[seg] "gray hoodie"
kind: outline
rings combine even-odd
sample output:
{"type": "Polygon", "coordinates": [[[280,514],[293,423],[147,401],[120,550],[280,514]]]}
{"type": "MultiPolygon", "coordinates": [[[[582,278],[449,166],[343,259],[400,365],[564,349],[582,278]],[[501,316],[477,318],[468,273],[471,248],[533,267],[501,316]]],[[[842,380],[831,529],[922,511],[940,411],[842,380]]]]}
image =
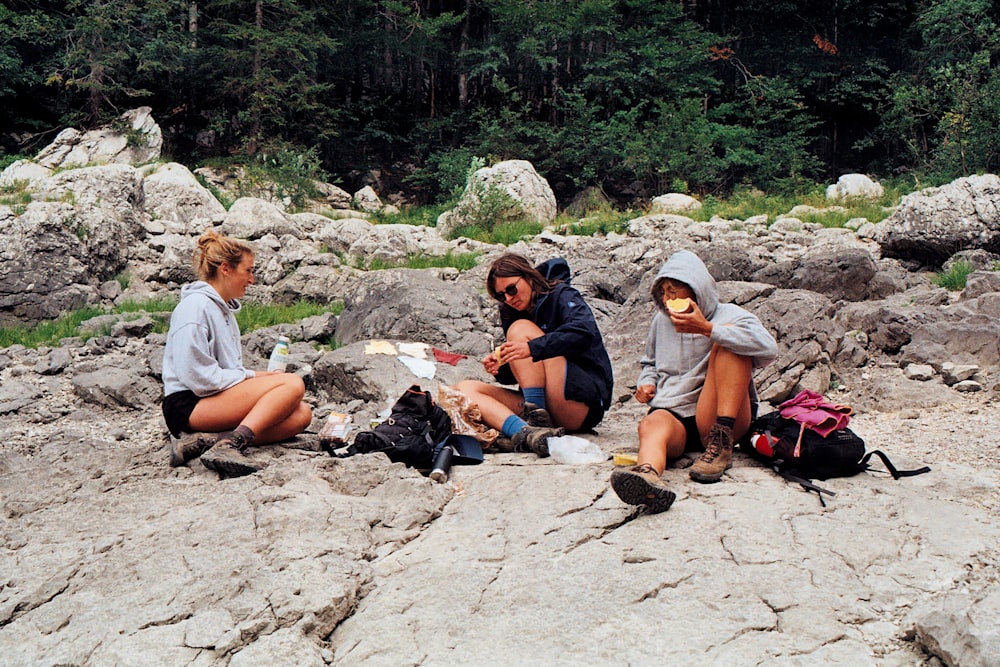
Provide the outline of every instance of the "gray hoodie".
{"type": "MultiPolygon", "coordinates": [[[[638,386],[654,384],[657,391],[649,403],[650,407],[668,409],[682,417],[693,416],[706,376],[710,351],[715,344],[752,359],[754,369],[764,367],[773,361],[777,354],[777,342],[753,314],[736,305],[719,303],[717,285],[701,259],[692,252],[682,250],[673,254],[660,269],[653,284],[652,294],[658,309],[651,323],[647,337],[645,354],[640,360],[641,369],[637,382],[638,386]],[[666,278],[682,282],[691,287],[698,305],[707,320],[714,324],[711,336],[676,332],[659,295],[662,291],[662,281],[666,278]]],[[[750,395],[756,405],[756,394],[751,381],[750,395]]]]}
{"type": "Polygon", "coordinates": [[[226,304],[214,288],[203,280],[185,285],[182,289],[180,302],[172,314],[164,353],[162,375],[165,396],[184,390],[190,390],[200,397],[209,396],[229,388],[250,377],[255,377],[255,372],[243,367],[240,334],[235,315],[240,309],[240,303],[235,299],[226,304]]]}

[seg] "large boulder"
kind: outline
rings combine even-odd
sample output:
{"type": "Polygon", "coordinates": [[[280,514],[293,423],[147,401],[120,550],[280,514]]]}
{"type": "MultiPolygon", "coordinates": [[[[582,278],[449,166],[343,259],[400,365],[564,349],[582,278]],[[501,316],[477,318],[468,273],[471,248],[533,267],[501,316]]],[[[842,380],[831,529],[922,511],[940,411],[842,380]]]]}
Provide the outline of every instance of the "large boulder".
{"type": "Polygon", "coordinates": [[[530,162],[522,160],[508,160],[492,166],[479,169],[472,175],[461,200],[455,208],[439,219],[438,225],[441,235],[447,238],[455,228],[467,224],[482,209],[484,195],[488,197],[491,190],[495,188],[509,196],[517,204],[524,219],[550,225],[555,219],[558,212],[556,198],[548,182],[538,174],[530,162]]]}
{"type": "Polygon", "coordinates": [[[9,165],[0,174],[0,188],[10,188],[19,183],[25,183],[28,189],[35,190],[39,188],[44,181],[52,175],[52,169],[43,166],[30,160],[17,160],[9,165]]]}
{"type": "Polygon", "coordinates": [[[827,187],[826,192],[827,199],[846,199],[857,198],[878,199],[884,195],[884,189],[882,185],[863,174],[853,173],[840,176],[837,182],[827,187]]]}
{"type": "Polygon", "coordinates": [[[188,234],[198,234],[222,222],[226,215],[226,209],[207,189],[198,182],[193,173],[184,166],[177,163],[169,163],[158,166],[144,177],[143,183],[146,211],[151,219],[147,226],[158,226],[157,232],[188,234]]]}
{"type": "Polygon", "coordinates": [[[342,294],[345,306],[338,323],[338,338],[344,343],[375,338],[388,338],[419,341],[445,349],[483,355],[490,349],[490,337],[497,334],[490,325],[496,311],[490,299],[473,287],[456,281],[457,271],[446,269],[435,271],[403,269],[370,272],[365,278],[347,285],[342,294]]]}
{"type": "Polygon", "coordinates": [[[142,107],[125,112],[118,120],[105,127],[84,132],[69,127],[59,133],[53,142],[36,155],[35,161],[50,169],[77,167],[95,164],[118,163],[136,165],[150,162],[159,158],[163,140],[160,128],[152,117],[150,107],[142,107]]]}
{"type": "Polygon", "coordinates": [[[881,245],[883,256],[915,261],[926,266],[939,267],[958,250],[981,249],[995,253],[1000,252],[1000,176],[987,174],[958,179],[947,185],[922,190],[905,196],[894,213],[875,226],[874,238],[881,245]]]}
{"type": "MultiPolygon", "coordinates": [[[[96,288],[91,282],[94,272],[90,264],[92,258],[84,240],[75,230],[82,229],[76,211],[71,205],[55,202],[37,202],[29,205],[25,213],[5,224],[0,232],[0,327],[24,323],[31,324],[56,317],[65,311],[96,303],[99,299],[96,288]]],[[[120,262],[116,244],[108,248],[120,262]]]]}

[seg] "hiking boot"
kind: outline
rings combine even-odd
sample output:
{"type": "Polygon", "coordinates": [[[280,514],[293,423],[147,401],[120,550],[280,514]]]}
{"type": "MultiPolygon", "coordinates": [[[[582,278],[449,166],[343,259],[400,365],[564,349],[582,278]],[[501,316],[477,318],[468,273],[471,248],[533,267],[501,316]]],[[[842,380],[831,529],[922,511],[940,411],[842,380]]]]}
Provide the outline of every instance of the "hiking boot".
{"type": "Polygon", "coordinates": [[[500,435],[494,442],[490,448],[496,451],[503,453],[511,453],[515,451],[515,446],[512,439],[502,435],[500,435]]]}
{"type": "Polygon", "coordinates": [[[555,426],[550,414],[546,409],[542,408],[531,402],[525,402],[521,416],[530,426],[534,426],[550,428],[555,426]]]}
{"type": "Polygon", "coordinates": [[[627,469],[613,471],[611,477],[611,486],[620,499],[624,502],[631,505],[644,505],[649,513],[659,513],[667,510],[675,500],[676,495],[666,487],[651,464],[643,463],[631,467],[627,469]]]}
{"type": "Polygon", "coordinates": [[[564,428],[541,427],[526,425],[517,433],[513,436],[512,441],[516,452],[532,452],[541,457],[549,457],[548,438],[553,437],[559,437],[565,434],[564,428]]]}
{"type": "Polygon", "coordinates": [[[706,450],[702,455],[691,467],[689,473],[691,479],[703,483],[713,483],[719,481],[723,474],[732,464],[733,447],[732,430],[718,424],[714,424],[708,434],[705,445],[706,450]]]}
{"type": "Polygon", "coordinates": [[[217,434],[196,432],[194,433],[182,433],[181,438],[170,437],[170,466],[175,468],[199,457],[211,448],[217,439],[217,434]]]}
{"type": "Polygon", "coordinates": [[[232,433],[217,441],[208,451],[201,456],[201,460],[205,467],[218,473],[221,478],[241,477],[258,471],[261,467],[245,456],[243,450],[246,446],[246,438],[240,434],[232,433]]]}

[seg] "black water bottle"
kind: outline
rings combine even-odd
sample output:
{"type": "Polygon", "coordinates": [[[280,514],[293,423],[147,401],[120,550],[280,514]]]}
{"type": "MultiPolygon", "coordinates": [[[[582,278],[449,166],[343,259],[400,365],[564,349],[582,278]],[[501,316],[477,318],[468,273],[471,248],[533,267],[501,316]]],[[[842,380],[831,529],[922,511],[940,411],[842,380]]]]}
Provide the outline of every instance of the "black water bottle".
{"type": "Polygon", "coordinates": [[[435,458],[430,475],[431,479],[439,483],[443,483],[447,481],[455,449],[451,446],[443,446],[435,458]]]}

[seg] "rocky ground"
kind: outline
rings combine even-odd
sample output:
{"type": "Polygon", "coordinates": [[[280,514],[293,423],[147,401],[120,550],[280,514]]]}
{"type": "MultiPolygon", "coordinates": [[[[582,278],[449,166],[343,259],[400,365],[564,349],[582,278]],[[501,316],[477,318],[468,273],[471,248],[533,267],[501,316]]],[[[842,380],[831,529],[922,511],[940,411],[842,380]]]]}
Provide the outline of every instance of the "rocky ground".
{"type": "MultiPolygon", "coordinates": [[[[169,469],[160,417],[155,409],[128,412],[81,403],[62,375],[46,376],[32,420],[23,409],[3,419],[0,465],[0,665],[137,664],[251,665],[714,664],[988,665],[996,654],[1000,460],[994,434],[1000,431],[996,389],[967,394],[904,380],[899,369],[871,367],[830,397],[859,407],[851,425],[874,448],[884,449],[900,468],[931,465],[932,473],[897,481],[877,472],[824,482],[838,494],[826,504],[742,456],[720,485],[697,485],[679,468],[664,474],[679,496],[667,513],[647,516],[622,505],[606,485],[613,463],[567,466],[525,455],[491,455],[482,465],[457,468],[444,486],[375,455],[337,461],[316,450],[313,439],[257,451],[269,468],[249,478],[221,481],[199,465],[169,469]],[[913,391],[936,397],[896,409],[870,409],[871,397],[892,390],[902,404],[913,391]]],[[[607,452],[635,447],[634,427],[643,409],[632,400],[617,404],[593,439],[607,452]]],[[[0,374],[8,402],[26,374],[14,363],[0,374]]]]}

